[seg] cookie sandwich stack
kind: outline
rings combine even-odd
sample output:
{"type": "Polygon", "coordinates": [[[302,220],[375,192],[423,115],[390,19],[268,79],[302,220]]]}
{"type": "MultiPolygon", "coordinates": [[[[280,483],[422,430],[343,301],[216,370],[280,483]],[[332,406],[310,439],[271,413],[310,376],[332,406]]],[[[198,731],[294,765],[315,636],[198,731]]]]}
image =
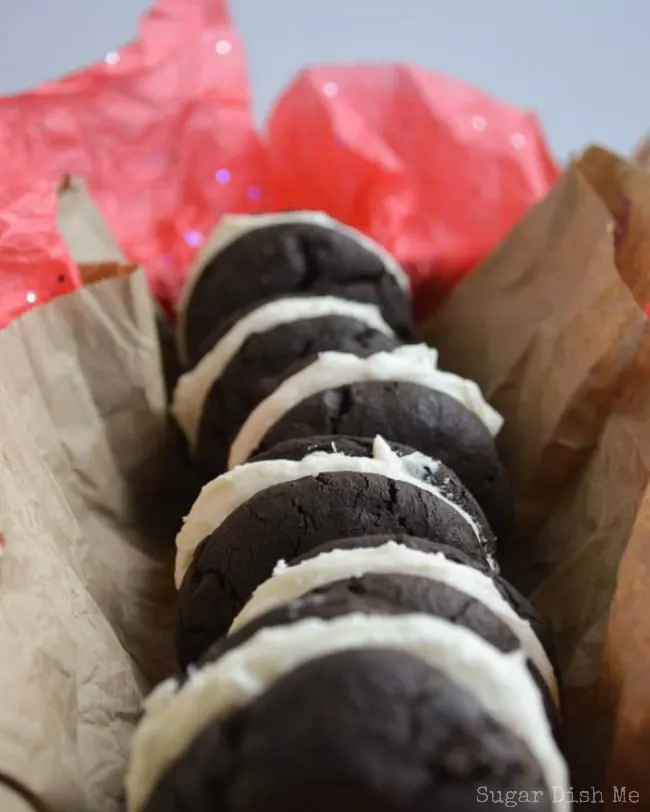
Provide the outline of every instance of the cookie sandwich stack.
{"type": "Polygon", "coordinates": [[[475,383],[438,368],[436,350],[412,343],[409,280],[393,257],[364,236],[317,212],[225,218],[198,258],[181,300],[178,327],[179,352],[187,370],[178,383],[171,408],[206,482],[177,537],[176,580],[179,591],[177,649],[182,676],[162,684],[152,693],[134,740],[127,786],[129,812],[317,812],[336,809],[364,812],[416,812],[475,809],[478,802],[495,807],[509,799],[530,810],[563,809],[567,772],[556,738],[558,692],[547,629],[531,605],[500,576],[498,539],[508,534],[513,515],[508,483],[493,442],[503,420],[486,402],[475,383]]]}

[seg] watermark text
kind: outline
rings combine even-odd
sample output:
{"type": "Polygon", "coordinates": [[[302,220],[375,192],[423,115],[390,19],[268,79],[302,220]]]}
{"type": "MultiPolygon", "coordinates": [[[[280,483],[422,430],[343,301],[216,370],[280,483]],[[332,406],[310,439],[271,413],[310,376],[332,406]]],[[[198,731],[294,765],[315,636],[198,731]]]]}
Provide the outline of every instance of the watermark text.
{"type": "Polygon", "coordinates": [[[572,805],[603,805],[607,803],[636,804],[641,802],[640,793],[626,786],[614,786],[607,790],[602,790],[595,787],[580,790],[569,787],[553,787],[547,792],[540,790],[495,790],[485,786],[479,786],[477,790],[477,803],[482,804],[501,805],[505,808],[515,809],[520,806],[532,805],[546,801],[549,794],[553,803],[562,803],[572,805]]]}

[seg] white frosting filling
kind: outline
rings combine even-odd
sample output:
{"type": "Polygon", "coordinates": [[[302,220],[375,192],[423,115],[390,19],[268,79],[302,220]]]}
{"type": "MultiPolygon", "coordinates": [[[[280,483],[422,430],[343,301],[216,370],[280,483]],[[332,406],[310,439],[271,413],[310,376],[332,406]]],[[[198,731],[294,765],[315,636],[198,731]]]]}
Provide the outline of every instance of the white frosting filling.
{"type": "Polygon", "coordinates": [[[382,262],[387,272],[392,275],[403,290],[410,291],[410,282],[408,276],[393,255],[376,242],[359,231],[343,224],[322,212],[314,211],[298,211],[273,214],[239,215],[227,215],[223,216],[196,256],[183,287],[178,303],[177,314],[177,343],[181,360],[187,364],[187,350],[185,340],[185,323],[188,304],[198,280],[208,263],[232,243],[244,235],[253,231],[280,225],[303,224],[313,225],[339,232],[353,239],[366,250],[376,255],[382,262]]]}
{"type": "MultiPolygon", "coordinates": [[[[472,517],[438,488],[414,477],[398,455],[391,451],[383,439],[377,437],[373,447],[373,457],[352,457],[339,453],[314,452],[300,461],[280,460],[269,460],[249,463],[238,467],[210,482],[203,488],[191,509],[176,540],[177,551],[175,573],[176,586],[179,587],[190,565],[198,544],[221,525],[229,515],[258,493],[275,485],[330,472],[343,472],[379,475],[391,479],[408,483],[430,493],[453,509],[470,526],[480,545],[484,546],[484,539],[480,528],[472,517]]],[[[490,559],[491,566],[497,566],[490,559]]]]}
{"type": "Polygon", "coordinates": [[[192,446],[196,444],[204,402],[211,388],[251,335],[269,331],[281,325],[300,320],[331,316],[340,316],[355,320],[392,337],[393,332],[382,317],[378,307],[329,296],[283,298],[267,303],[249,313],[236,323],[200,361],[195,367],[180,378],[175,389],[172,406],[172,412],[192,446]]]}
{"type": "Polygon", "coordinates": [[[321,586],[371,573],[419,576],[448,585],[483,604],[513,632],[527,656],[537,667],[557,702],[558,698],[556,681],[552,666],[544,649],[528,621],[520,617],[501,595],[492,580],[480,571],[448,559],[441,553],[428,553],[411,549],[391,541],[377,548],[340,549],[327,552],[290,567],[280,561],[272,577],[259,586],[231,626],[230,633],[272,610],[290,602],[321,586]]]}
{"type": "Polygon", "coordinates": [[[286,380],[250,414],[230,448],[229,468],[242,463],[257,449],[268,431],[299,403],[321,392],[365,381],[389,381],[413,383],[447,394],[461,403],[481,420],[494,436],[498,433],[504,420],[484,399],[476,383],[453,374],[441,371],[437,368],[438,352],[423,345],[405,345],[391,352],[383,352],[364,358],[344,353],[330,352],[322,353],[317,360],[286,380]]]}
{"type": "MultiPolygon", "coordinates": [[[[308,619],[290,626],[263,629],[241,646],[227,653],[217,661],[190,675],[189,680],[181,688],[175,680],[169,680],[158,687],[147,701],[145,715],[133,738],[131,762],[126,784],[129,812],[139,812],[148,799],[160,777],[210,722],[224,717],[249,704],[286,674],[310,660],[346,650],[376,648],[401,650],[424,661],[472,695],[485,712],[524,741],[539,764],[549,788],[566,787],[568,778],[566,766],[553,738],[539,692],[528,671],[522,651],[503,654],[474,633],[439,618],[419,614],[390,617],[352,614],[326,622],[318,619],[308,619]]],[[[568,810],[568,805],[561,799],[557,805],[558,810],[568,810]]]]}

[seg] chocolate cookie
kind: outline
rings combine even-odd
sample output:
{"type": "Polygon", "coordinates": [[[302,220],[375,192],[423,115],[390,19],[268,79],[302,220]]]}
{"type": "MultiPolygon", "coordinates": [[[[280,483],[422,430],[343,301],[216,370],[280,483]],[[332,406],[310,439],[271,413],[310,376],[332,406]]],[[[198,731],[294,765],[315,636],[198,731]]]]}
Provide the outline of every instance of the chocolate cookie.
{"type": "Polygon", "coordinates": [[[528,622],[547,653],[557,674],[557,671],[552,631],[546,621],[530,601],[501,576],[493,572],[480,557],[468,554],[455,547],[403,534],[379,535],[341,539],[328,542],[298,556],[289,562],[292,565],[305,561],[334,550],[350,550],[358,548],[373,548],[380,547],[390,541],[394,541],[411,549],[427,553],[441,553],[450,560],[479,570],[492,578],[497,589],[519,616],[528,622]]]}
{"type": "Polygon", "coordinates": [[[424,662],[397,650],[366,649],[341,652],[309,661],[279,679],[248,706],[223,719],[208,721],[186,750],[164,772],[140,812],[213,812],[306,812],[428,812],[435,810],[475,811],[478,799],[496,793],[526,799],[519,807],[540,812],[553,808],[543,771],[526,742],[486,712],[476,696],[424,662]]]}
{"type": "Polygon", "coordinates": [[[373,328],[361,321],[341,316],[326,316],[283,324],[267,331],[252,334],[212,385],[202,406],[195,457],[206,480],[219,475],[227,468],[228,454],[233,439],[252,410],[273,391],[286,377],[314,360],[320,352],[334,349],[358,355],[367,355],[381,351],[390,351],[400,343],[395,337],[373,328]]]}
{"type": "Polygon", "coordinates": [[[399,456],[382,437],[377,436],[368,447],[368,456],[355,456],[325,451],[312,453],[298,460],[282,458],[253,461],[240,466],[212,480],[204,486],[191,508],[176,539],[177,553],[175,571],[176,586],[179,587],[199,543],[222,523],[226,517],[261,491],[276,485],[328,473],[348,473],[373,474],[414,485],[430,493],[442,502],[470,527],[486,560],[494,569],[498,569],[495,557],[495,539],[481,511],[475,507],[469,495],[441,463],[417,452],[399,456]]]}
{"type": "MultiPolygon", "coordinates": [[[[329,434],[285,439],[265,450],[257,453],[251,458],[250,462],[277,459],[285,459],[299,461],[309,454],[317,452],[334,453],[340,453],[354,457],[372,456],[374,437],[359,437],[340,434],[329,434]]],[[[405,445],[387,440],[388,447],[401,457],[418,452],[405,445]]],[[[456,481],[454,473],[450,472],[456,481]]]]}
{"type": "Polygon", "coordinates": [[[383,438],[355,437],[344,435],[328,435],[322,436],[299,437],[283,440],[251,458],[251,462],[278,459],[285,459],[298,461],[315,452],[338,453],[351,457],[371,457],[381,453],[377,448],[378,442],[385,443],[391,451],[404,461],[414,477],[439,489],[442,493],[471,517],[481,529],[485,537],[487,549],[494,555],[496,547],[494,536],[483,511],[473,496],[453,471],[441,462],[405,445],[395,442],[386,442],[383,438]]]}
{"type": "Polygon", "coordinates": [[[483,547],[472,526],[446,502],[413,484],[374,474],[339,471],[320,474],[269,487],[259,492],[234,511],[198,547],[180,586],[177,628],[177,651],[181,662],[190,662],[198,658],[207,647],[227,631],[234,617],[260,583],[270,576],[279,559],[289,560],[328,541],[362,535],[402,533],[445,543],[480,558],[484,556],[483,547]]]}
{"type": "MultiPolygon", "coordinates": [[[[262,629],[291,624],[309,617],[316,617],[326,620],[355,612],[367,614],[390,615],[420,613],[438,616],[471,630],[502,652],[510,652],[520,648],[520,641],[510,628],[483,604],[447,584],[427,578],[409,575],[368,573],[360,577],[339,581],[321,586],[290,602],[257,617],[211,646],[196,665],[200,668],[204,664],[214,661],[227,652],[243,644],[262,629]]],[[[558,731],[559,723],[556,703],[545,679],[533,661],[528,658],[528,667],[541,693],[550,723],[554,731],[558,731]]]]}
{"type": "Polygon", "coordinates": [[[204,664],[215,660],[226,652],[242,644],[263,628],[290,624],[307,617],[317,617],[325,620],[355,612],[367,614],[397,614],[420,613],[437,615],[470,629],[504,652],[516,650],[520,646],[513,632],[479,602],[444,583],[412,575],[369,573],[361,576],[338,581],[321,586],[292,601],[253,619],[212,646],[196,664],[199,668],[204,664]]]}
{"type": "Polygon", "coordinates": [[[325,226],[315,217],[316,223],[284,216],[285,222],[245,231],[206,261],[200,273],[194,277],[187,300],[183,302],[181,356],[192,367],[199,359],[201,346],[208,335],[232,314],[253,304],[278,296],[305,293],[316,295],[331,295],[377,305],[386,320],[401,338],[408,338],[412,330],[411,295],[406,277],[394,260],[388,263],[385,254],[359,240],[355,233],[341,228],[331,220],[325,226]]]}
{"type": "Polygon", "coordinates": [[[356,319],[390,336],[395,336],[393,329],[386,323],[377,305],[365,303],[328,295],[312,295],[308,292],[274,297],[261,301],[257,301],[235,312],[217,326],[209,333],[199,349],[201,360],[221,341],[230,333],[239,333],[243,327],[246,337],[254,333],[265,332],[280,325],[308,319],[338,316],[356,319]]]}
{"type": "Polygon", "coordinates": [[[498,456],[493,438],[484,423],[456,399],[446,394],[414,383],[386,381],[364,381],[313,395],[295,406],[270,428],[256,450],[264,451],[283,441],[315,435],[344,435],[372,437],[378,434],[389,440],[414,448],[442,462],[455,472],[480,505],[497,537],[507,536],[511,529],[513,517],[512,497],[506,472],[498,456]]]}
{"type": "MultiPolygon", "coordinates": [[[[410,575],[368,573],[361,576],[326,584],[310,591],[298,598],[253,619],[210,647],[195,666],[199,668],[246,642],[262,629],[292,624],[308,617],[315,617],[326,620],[352,613],[388,615],[419,613],[435,615],[471,630],[502,652],[510,652],[520,648],[520,641],[511,629],[484,604],[449,585],[429,578],[410,575]]],[[[528,667],[543,697],[549,718],[554,729],[558,726],[557,709],[548,685],[537,666],[528,658],[528,667]]]]}

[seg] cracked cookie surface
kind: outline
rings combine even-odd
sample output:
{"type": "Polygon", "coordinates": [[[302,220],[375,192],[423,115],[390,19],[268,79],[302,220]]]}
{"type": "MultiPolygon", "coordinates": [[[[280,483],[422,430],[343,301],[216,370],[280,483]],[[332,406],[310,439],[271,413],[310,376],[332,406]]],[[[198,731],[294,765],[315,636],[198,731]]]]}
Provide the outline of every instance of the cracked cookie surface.
{"type": "Polygon", "coordinates": [[[263,452],[283,441],[294,438],[308,438],[313,435],[346,435],[372,437],[379,434],[387,441],[403,444],[441,461],[453,470],[480,505],[497,537],[506,537],[511,529],[513,514],[512,499],[506,472],[498,456],[493,438],[483,422],[454,398],[418,384],[388,381],[367,381],[321,392],[304,400],[290,410],[270,428],[256,452],[263,452]]]}
{"type": "Polygon", "coordinates": [[[235,240],[208,262],[197,280],[187,307],[185,326],[186,343],[190,364],[200,359],[200,349],[208,335],[232,314],[255,303],[275,297],[304,293],[315,295],[333,295],[378,306],[384,318],[400,337],[408,339],[412,330],[412,316],[410,292],[401,288],[395,277],[389,273],[380,257],[367,249],[350,236],[334,230],[307,223],[291,223],[258,229],[235,240]]]}
{"type": "Polygon", "coordinates": [[[472,556],[483,559],[483,548],[472,527],[448,504],[415,485],[374,474],[337,472],[299,479],[266,488],[229,515],[216,530],[198,546],[180,588],[177,628],[177,653],[180,662],[185,665],[198,659],[205,649],[227,631],[232,621],[257,586],[270,576],[279,559],[290,560],[327,542],[352,536],[404,534],[446,543],[472,556]]]}
{"type": "Polygon", "coordinates": [[[216,476],[226,470],[228,454],[232,441],[248,416],[258,404],[272,393],[286,378],[313,362],[320,352],[335,350],[361,356],[392,350],[400,344],[398,340],[357,320],[340,316],[326,316],[312,319],[305,319],[283,324],[268,330],[250,335],[210,389],[203,406],[195,457],[206,480],[216,476]]]}
{"type": "MultiPolygon", "coordinates": [[[[441,493],[469,515],[476,523],[484,536],[486,551],[492,555],[496,555],[496,541],[486,517],[478,503],[456,474],[443,463],[401,443],[385,441],[390,450],[405,461],[413,476],[439,489],[441,493]]],[[[318,452],[342,454],[349,457],[375,457],[375,449],[376,437],[355,437],[347,435],[324,435],[326,436],[298,437],[282,441],[251,458],[251,462],[282,459],[300,461],[310,454],[318,452]]]]}

